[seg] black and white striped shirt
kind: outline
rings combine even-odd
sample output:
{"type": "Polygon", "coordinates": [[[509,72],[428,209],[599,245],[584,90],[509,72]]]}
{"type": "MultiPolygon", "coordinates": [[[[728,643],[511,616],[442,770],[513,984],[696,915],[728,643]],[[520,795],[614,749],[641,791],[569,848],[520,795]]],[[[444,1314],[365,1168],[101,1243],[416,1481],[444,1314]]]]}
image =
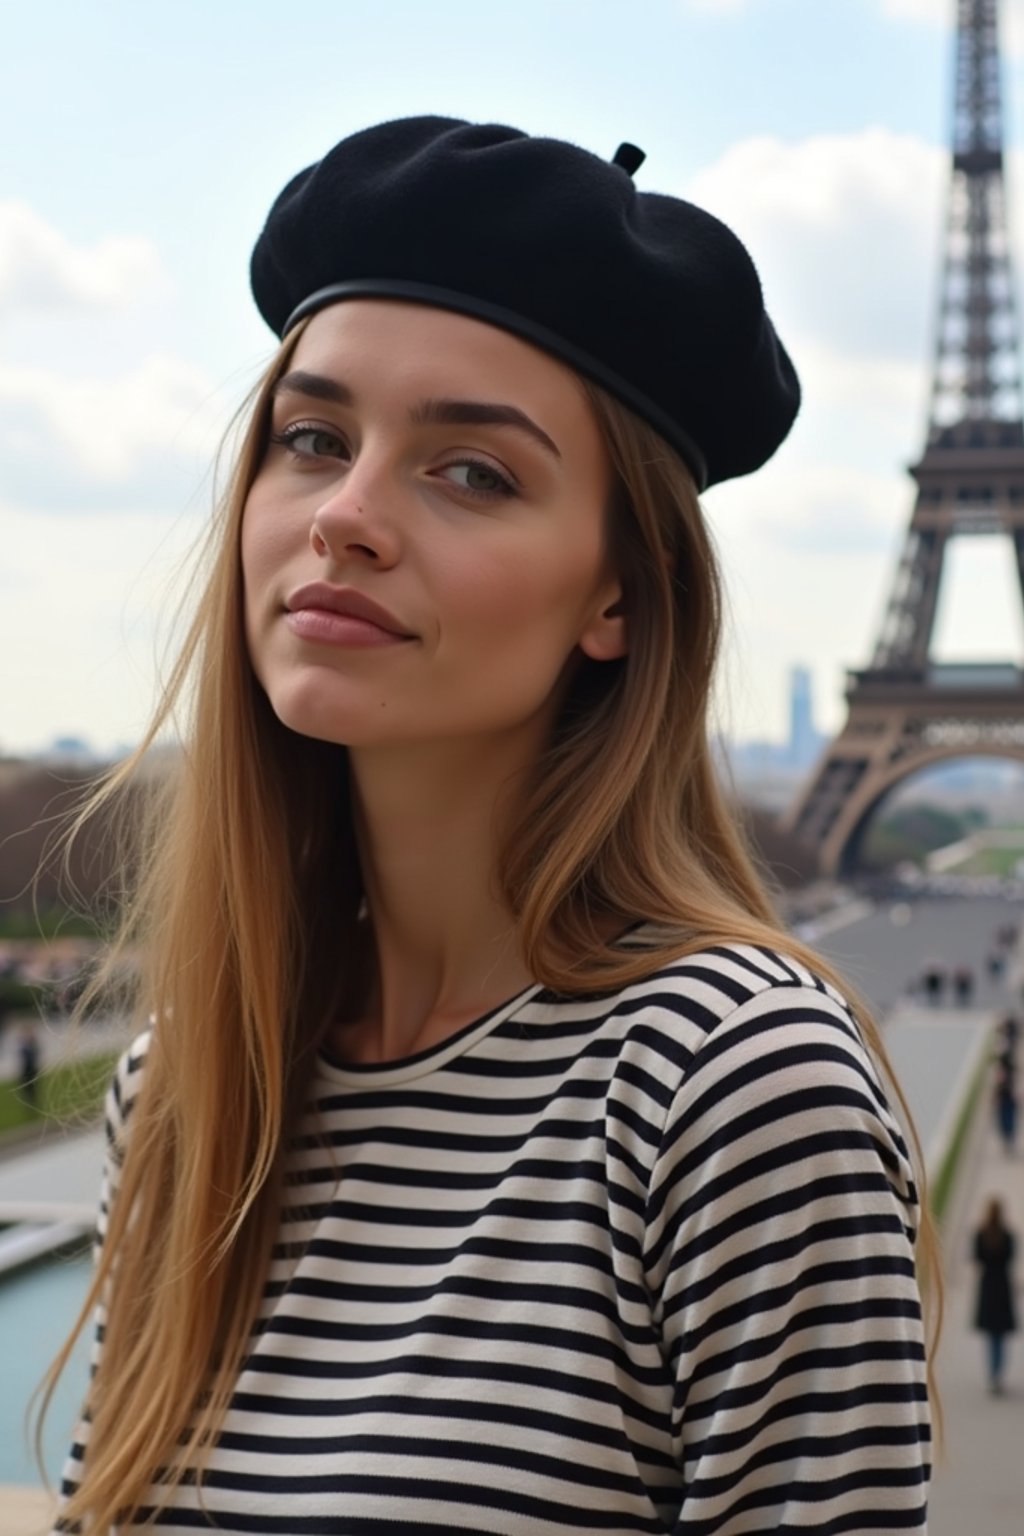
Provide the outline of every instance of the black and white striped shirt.
{"type": "MultiPolygon", "coordinates": [[[[930,1457],[924,1354],[913,1248],[918,1202],[904,1142],[844,999],[811,974],[773,952],[741,945],[707,949],[604,997],[559,997],[535,986],[439,1045],[398,1063],[347,1066],[320,1053],[303,1126],[290,1151],[285,1209],[256,1332],[210,1466],[203,1499],[218,1529],[260,1536],[474,1533],[478,1536],[634,1536],[923,1530],[930,1457]]],[[[145,1035],[121,1061],[107,1106],[115,1149],[145,1061],[145,1035]]],[[[175,1533],[207,1528],[192,1487],[181,1488],[158,1524],[175,1533]]],[[[81,1426],[66,1468],[65,1492],[75,1481],[88,1426],[81,1426]]],[[[100,1237],[119,1173],[112,1156],[101,1203],[100,1237]]]]}

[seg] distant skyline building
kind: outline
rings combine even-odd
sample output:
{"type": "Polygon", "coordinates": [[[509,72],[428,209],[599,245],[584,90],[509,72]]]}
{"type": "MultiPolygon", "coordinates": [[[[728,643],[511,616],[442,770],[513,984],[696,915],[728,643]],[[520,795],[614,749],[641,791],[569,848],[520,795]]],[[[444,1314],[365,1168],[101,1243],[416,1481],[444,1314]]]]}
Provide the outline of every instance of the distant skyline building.
{"type": "Polygon", "coordinates": [[[789,729],[788,738],[782,741],[757,740],[729,741],[721,744],[736,786],[766,808],[780,811],[790,804],[802,781],[814,766],[828,739],[815,725],[812,674],[807,664],[795,663],[788,669],[789,729]]]}
{"type": "Polygon", "coordinates": [[[69,766],[90,766],[99,760],[91,743],[84,738],[76,735],[63,735],[53,739],[49,747],[35,755],[37,759],[55,764],[65,764],[69,766]]]}
{"type": "Polygon", "coordinates": [[[812,680],[810,670],[805,666],[798,664],[790,668],[790,735],[789,739],[790,759],[794,767],[810,766],[820,749],[823,739],[816,729],[813,716],[812,680]]]}

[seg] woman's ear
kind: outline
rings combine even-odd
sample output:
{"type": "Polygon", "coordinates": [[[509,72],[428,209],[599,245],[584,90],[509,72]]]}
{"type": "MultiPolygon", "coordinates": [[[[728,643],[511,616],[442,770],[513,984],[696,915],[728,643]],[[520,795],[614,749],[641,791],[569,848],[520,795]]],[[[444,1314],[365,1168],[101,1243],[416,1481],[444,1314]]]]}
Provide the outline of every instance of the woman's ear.
{"type": "Polygon", "coordinates": [[[596,661],[608,661],[626,655],[628,648],[626,622],[621,587],[617,583],[603,594],[600,607],[581,634],[578,644],[585,655],[596,661]]]}

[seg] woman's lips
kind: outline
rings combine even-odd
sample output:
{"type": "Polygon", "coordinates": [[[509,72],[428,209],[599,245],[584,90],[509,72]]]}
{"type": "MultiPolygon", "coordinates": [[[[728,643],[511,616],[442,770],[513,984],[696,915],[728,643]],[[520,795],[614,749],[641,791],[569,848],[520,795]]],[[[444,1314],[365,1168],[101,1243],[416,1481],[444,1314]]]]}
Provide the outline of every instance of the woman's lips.
{"type": "Polygon", "coordinates": [[[289,624],[294,632],[306,638],[331,644],[360,646],[389,644],[414,638],[403,622],[378,602],[356,588],[316,580],[299,587],[290,594],[285,602],[289,624]]]}
{"type": "Polygon", "coordinates": [[[411,637],[397,634],[366,619],[311,606],[285,612],[285,620],[290,630],[300,638],[325,644],[345,647],[364,648],[405,645],[411,637]]]}

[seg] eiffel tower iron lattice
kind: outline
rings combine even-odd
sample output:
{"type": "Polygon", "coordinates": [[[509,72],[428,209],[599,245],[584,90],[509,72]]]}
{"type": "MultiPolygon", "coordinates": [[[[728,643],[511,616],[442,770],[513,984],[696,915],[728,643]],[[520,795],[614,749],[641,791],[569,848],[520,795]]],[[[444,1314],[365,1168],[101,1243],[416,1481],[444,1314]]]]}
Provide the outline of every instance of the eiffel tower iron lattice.
{"type": "Polygon", "coordinates": [[[861,839],[878,805],[896,784],[928,765],[953,757],[992,755],[1024,760],[1024,673],[1014,664],[936,666],[929,655],[944,561],[951,539],[994,534],[1013,540],[1021,597],[1024,604],[1024,429],[1015,288],[1005,195],[998,0],[957,0],[955,95],[951,173],[927,441],[920,461],[910,469],[918,491],[890,599],[870,667],[848,673],[846,724],[825,753],[783,824],[817,852],[821,873],[834,876],[856,868],[861,839]]]}

